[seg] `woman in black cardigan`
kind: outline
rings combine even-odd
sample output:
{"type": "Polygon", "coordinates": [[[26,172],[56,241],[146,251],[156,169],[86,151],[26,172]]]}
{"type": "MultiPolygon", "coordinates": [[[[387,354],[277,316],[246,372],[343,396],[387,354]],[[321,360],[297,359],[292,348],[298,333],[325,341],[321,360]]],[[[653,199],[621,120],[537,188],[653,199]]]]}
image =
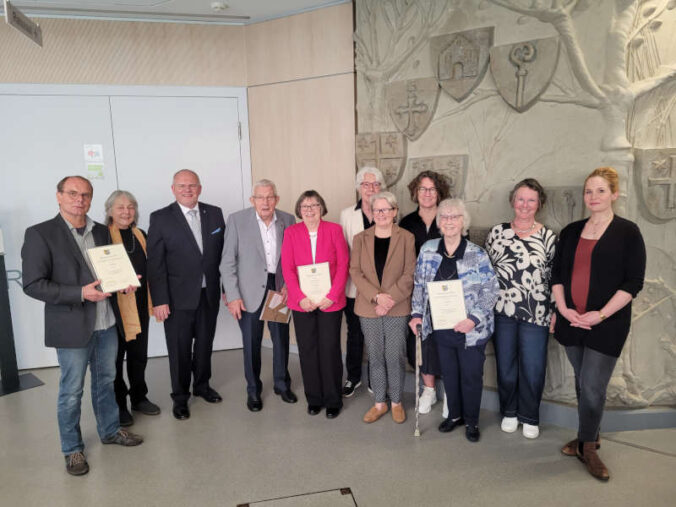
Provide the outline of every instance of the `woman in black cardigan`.
{"type": "Polygon", "coordinates": [[[612,203],[617,199],[619,189],[617,172],[610,167],[596,169],[586,178],[584,188],[584,202],[591,214],[588,219],[569,224],[561,232],[552,270],[552,291],[555,297],[558,315],[555,326],[555,338],[565,347],[567,355],[574,369],[579,419],[578,437],[562,447],[563,454],[578,457],[586,466],[591,475],[601,480],[608,480],[609,472],[596,452],[600,445],[598,438],[608,384],[618,358],[628,335],[631,322],[631,301],[643,287],[646,261],[645,245],[637,224],[613,214],[612,203]]]}

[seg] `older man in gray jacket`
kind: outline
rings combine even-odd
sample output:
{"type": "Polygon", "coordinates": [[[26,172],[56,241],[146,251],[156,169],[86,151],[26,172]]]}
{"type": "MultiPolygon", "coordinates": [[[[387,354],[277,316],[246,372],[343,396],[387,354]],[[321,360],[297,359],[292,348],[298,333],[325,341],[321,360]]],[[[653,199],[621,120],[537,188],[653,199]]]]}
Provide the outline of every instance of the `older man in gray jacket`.
{"type": "MultiPolygon", "coordinates": [[[[296,222],[292,215],[276,209],[279,199],[275,185],[271,180],[262,179],[254,184],[250,200],[252,207],[231,214],[227,219],[225,241],[220,271],[227,301],[228,310],[238,322],[242,332],[245,376],[247,383],[247,408],[254,412],[262,410],[262,383],[260,379],[261,361],[261,343],[265,323],[259,319],[268,290],[280,291],[286,298],[286,289],[281,270],[280,256],[284,230],[296,222]]],[[[295,403],[297,398],[290,388],[290,377],[288,372],[289,330],[288,323],[267,322],[273,345],[273,368],[274,390],[286,403],[295,403]]]]}

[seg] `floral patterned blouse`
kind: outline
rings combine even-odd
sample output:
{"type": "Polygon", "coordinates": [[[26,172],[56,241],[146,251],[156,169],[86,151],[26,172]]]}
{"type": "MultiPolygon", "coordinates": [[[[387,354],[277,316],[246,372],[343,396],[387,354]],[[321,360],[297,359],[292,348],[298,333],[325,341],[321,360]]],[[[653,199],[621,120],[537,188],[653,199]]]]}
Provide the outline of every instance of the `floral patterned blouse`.
{"type": "Polygon", "coordinates": [[[544,226],[533,234],[525,238],[519,238],[508,222],[493,226],[488,235],[485,247],[494,267],[500,287],[499,296],[494,312],[541,326],[549,326],[553,306],[551,300],[551,271],[556,245],[556,234],[550,229],[544,226]]]}

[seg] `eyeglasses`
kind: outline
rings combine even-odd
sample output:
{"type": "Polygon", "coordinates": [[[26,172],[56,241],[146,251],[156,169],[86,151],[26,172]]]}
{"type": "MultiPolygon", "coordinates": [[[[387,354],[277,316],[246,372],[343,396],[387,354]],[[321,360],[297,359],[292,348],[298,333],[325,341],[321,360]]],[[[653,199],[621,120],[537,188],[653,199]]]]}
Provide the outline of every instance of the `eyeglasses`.
{"type": "Polygon", "coordinates": [[[359,185],[364,189],[368,189],[377,190],[381,188],[381,183],[379,182],[363,182],[359,185]]]}
{"type": "Polygon", "coordinates": [[[73,191],[64,191],[60,193],[67,195],[70,199],[75,200],[80,196],[83,200],[87,201],[92,199],[92,194],[90,193],[80,193],[76,191],[72,190],[73,191]]]}
{"type": "Polygon", "coordinates": [[[435,194],[437,193],[437,189],[434,187],[418,187],[418,192],[422,194],[435,194]]]}
{"type": "Polygon", "coordinates": [[[178,191],[182,191],[187,189],[191,190],[195,190],[201,185],[197,184],[176,184],[175,187],[178,191]]]}
{"type": "Polygon", "coordinates": [[[384,215],[389,212],[395,209],[396,208],[390,207],[386,208],[375,208],[372,210],[374,215],[384,215]]]}
{"type": "Polygon", "coordinates": [[[307,212],[320,207],[322,206],[318,203],[313,203],[315,204],[305,205],[301,205],[300,207],[301,211],[303,211],[307,212]]]}
{"type": "Polygon", "coordinates": [[[460,220],[464,218],[462,214],[446,215],[441,214],[443,215],[439,215],[439,221],[450,221],[455,222],[460,220]]]}
{"type": "Polygon", "coordinates": [[[277,196],[258,196],[254,195],[253,198],[258,201],[265,201],[269,202],[273,201],[277,199],[277,196]]]}

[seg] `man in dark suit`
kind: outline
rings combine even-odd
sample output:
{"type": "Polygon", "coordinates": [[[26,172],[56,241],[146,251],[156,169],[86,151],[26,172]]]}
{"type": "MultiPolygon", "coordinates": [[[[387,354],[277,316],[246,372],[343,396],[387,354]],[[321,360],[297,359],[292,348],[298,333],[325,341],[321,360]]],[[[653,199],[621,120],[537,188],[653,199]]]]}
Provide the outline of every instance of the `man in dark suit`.
{"type": "MultiPolygon", "coordinates": [[[[243,339],[244,369],[247,386],[247,407],[254,412],[262,410],[260,371],[261,367],[261,344],[264,326],[260,316],[268,290],[280,291],[285,299],[286,291],[281,270],[280,255],[284,230],[296,222],[292,215],[275,209],[279,200],[274,183],[266,179],[255,182],[250,200],[252,207],[231,214],[228,218],[221,269],[228,308],[233,317],[238,320],[243,339]]],[[[273,345],[273,367],[274,391],[284,402],[295,403],[297,398],[290,388],[290,377],[287,369],[289,348],[289,325],[285,323],[268,322],[273,345]]]]}
{"type": "Polygon", "coordinates": [[[225,225],[221,208],[198,202],[202,187],[197,174],[189,169],[181,169],[174,176],[171,189],[177,201],[151,214],[147,241],[148,261],[148,278],[156,320],[164,322],[172,383],[173,415],[178,419],[190,418],[188,403],[192,376],[193,394],[201,397],[210,403],[221,402],[222,398],[209,384],[211,373],[211,356],[220,299],[220,280],[219,267],[223,246],[225,225]]]}
{"type": "Polygon", "coordinates": [[[80,427],[81,400],[87,364],[92,371],[91,392],[98,433],[103,443],[130,446],[138,445],[144,441],[141,437],[120,428],[119,413],[114,391],[115,365],[118,338],[113,312],[108,299],[111,295],[96,289],[101,280],[96,280],[86,249],[111,243],[107,227],[94,222],[87,215],[94,190],[88,180],[79,176],[64,177],[58,184],[56,194],[60,213],[54,218],[26,229],[22,253],[23,287],[26,294],[45,303],[45,346],[56,348],[61,377],[59,387],[57,410],[62,451],[66,460],[66,470],[73,475],[85,475],[89,469],[85,456],[80,427]]]}

